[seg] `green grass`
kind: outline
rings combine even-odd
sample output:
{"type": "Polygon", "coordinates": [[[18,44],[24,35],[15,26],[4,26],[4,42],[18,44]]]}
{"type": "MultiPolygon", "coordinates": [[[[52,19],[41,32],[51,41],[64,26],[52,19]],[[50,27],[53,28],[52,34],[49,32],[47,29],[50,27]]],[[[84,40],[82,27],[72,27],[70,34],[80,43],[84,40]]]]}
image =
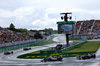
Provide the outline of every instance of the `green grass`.
{"type": "Polygon", "coordinates": [[[40,50],[37,51],[29,53],[27,54],[39,54],[40,52],[40,50]]]}
{"type": "MultiPolygon", "coordinates": [[[[97,50],[100,46],[100,41],[89,41],[85,43],[70,50],[64,52],[64,53],[71,52],[93,52],[97,51],[97,50]]],[[[29,54],[36,54],[40,53],[40,49],[39,51],[36,51],[29,54]]]]}
{"type": "MultiPolygon", "coordinates": [[[[92,53],[93,51],[93,53],[97,51],[97,50],[100,46],[100,41],[87,41],[87,42],[81,45],[77,46],[74,48],[64,52],[60,53],[60,55],[64,55],[62,56],[67,57],[75,56],[84,55],[86,53],[87,54],[88,53],[92,53]],[[82,52],[83,52],[83,53],[82,54],[82,52]],[[68,55],[68,53],[69,53],[69,54],[68,55]],[[76,54],[75,55],[75,53],[76,53],[76,54]],[[67,55],[68,56],[66,56],[66,55],[67,55]]],[[[42,58],[49,55],[47,54],[48,55],[43,54],[45,53],[41,54],[40,51],[41,50],[33,52],[23,55],[22,55],[17,58],[27,58],[28,60],[27,56],[30,56],[30,58],[33,58],[34,55],[34,59],[35,58],[42,58]],[[40,56],[41,57],[39,57],[39,56],[40,56]]],[[[59,55],[59,53],[57,54],[59,55]]],[[[55,53],[55,55],[56,55],[56,54],[55,53]]]]}
{"type": "Polygon", "coordinates": [[[89,41],[87,42],[82,45],[76,47],[68,51],[65,52],[86,52],[97,51],[97,50],[100,46],[100,41],[89,41]]]}

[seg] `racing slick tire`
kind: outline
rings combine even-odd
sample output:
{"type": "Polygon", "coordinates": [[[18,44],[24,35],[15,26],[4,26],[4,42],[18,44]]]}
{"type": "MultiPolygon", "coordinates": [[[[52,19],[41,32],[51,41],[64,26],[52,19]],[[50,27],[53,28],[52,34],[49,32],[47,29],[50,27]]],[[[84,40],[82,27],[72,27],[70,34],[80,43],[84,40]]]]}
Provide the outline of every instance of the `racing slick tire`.
{"type": "Polygon", "coordinates": [[[62,58],[57,58],[57,60],[62,61],[62,58]]]}
{"type": "Polygon", "coordinates": [[[82,59],[79,55],[77,58],[77,59],[81,60],[82,59]]]}
{"type": "Polygon", "coordinates": [[[44,62],[47,62],[47,60],[48,59],[44,58],[44,62]]]}
{"type": "Polygon", "coordinates": [[[13,54],[13,51],[10,53],[13,54]]]}

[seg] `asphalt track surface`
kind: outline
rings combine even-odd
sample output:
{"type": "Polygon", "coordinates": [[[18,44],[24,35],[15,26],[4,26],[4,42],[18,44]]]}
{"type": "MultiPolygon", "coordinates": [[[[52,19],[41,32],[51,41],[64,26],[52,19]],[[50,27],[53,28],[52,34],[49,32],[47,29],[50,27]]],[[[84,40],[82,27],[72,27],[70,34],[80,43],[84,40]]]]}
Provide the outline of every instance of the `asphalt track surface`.
{"type": "Polygon", "coordinates": [[[0,52],[0,66],[100,66],[100,47],[96,53],[96,57],[97,56],[95,59],[91,59],[81,60],[76,59],[76,57],[63,58],[63,61],[48,62],[41,62],[41,59],[21,59],[15,58],[19,55],[24,54],[35,51],[42,49],[49,48],[47,47],[52,47],[58,45],[56,43],[52,44],[41,46],[31,47],[31,50],[25,51],[23,51],[23,48],[15,50],[12,51],[15,53],[8,55],[4,55],[3,51],[1,54],[0,52]]]}

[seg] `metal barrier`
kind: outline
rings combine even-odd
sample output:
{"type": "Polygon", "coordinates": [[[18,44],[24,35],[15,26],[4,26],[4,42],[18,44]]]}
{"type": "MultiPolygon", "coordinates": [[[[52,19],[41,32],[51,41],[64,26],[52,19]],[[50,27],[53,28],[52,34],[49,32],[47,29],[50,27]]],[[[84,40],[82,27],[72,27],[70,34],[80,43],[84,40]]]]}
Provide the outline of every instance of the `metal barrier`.
{"type": "Polygon", "coordinates": [[[41,44],[39,43],[47,42],[50,38],[51,40],[51,36],[48,36],[47,40],[43,39],[42,41],[41,39],[35,40],[30,40],[24,41],[20,41],[20,45],[18,42],[8,43],[7,43],[6,47],[4,44],[0,44],[0,52],[8,51],[11,50],[20,48],[27,47],[31,45],[31,46],[37,44],[41,44]]]}

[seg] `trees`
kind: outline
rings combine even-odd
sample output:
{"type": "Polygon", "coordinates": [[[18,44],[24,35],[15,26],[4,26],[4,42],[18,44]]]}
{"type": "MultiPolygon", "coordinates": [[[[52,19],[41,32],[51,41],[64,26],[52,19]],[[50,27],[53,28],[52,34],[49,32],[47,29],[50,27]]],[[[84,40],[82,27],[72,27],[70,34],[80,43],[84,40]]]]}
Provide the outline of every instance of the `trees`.
{"type": "Polygon", "coordinates": [[[43,39],[43,36],[38,32],[36,32],[34,36],[35,39],[43,39]]]}
{"type": "Polygon", "coordinates": [[[29,31],[36,32],[39,30],[32,30],[32,29],[29,31]]]}
{"type": "Polygon", "coordinates": [[[9,27],[10,30],[15,30],[15,26],[11,23],[9,27]]]}
{"type": "Polygon", "coordinates": [[[51,35],[51,32],[53,32],[53,29],[51,28],[47,28],[49,29],[45,28],[44,31],[45,31],[45,35],[51,35]]]}
{"type": "Polygon", "coordinates": [[[25,35],[29,36],[28,31],[27,33],[27,29],[23,28],[25,29],[22,28],[16,29],[13,23],[11,23],[8,29],[13,31],[23,33],[25,35]]]}
{"type": "Polygon", "coordinates": [[[49,29],[45,28],[45,32],[52,32],[54,30],[51,28],[47,28],[49,29]]]}

